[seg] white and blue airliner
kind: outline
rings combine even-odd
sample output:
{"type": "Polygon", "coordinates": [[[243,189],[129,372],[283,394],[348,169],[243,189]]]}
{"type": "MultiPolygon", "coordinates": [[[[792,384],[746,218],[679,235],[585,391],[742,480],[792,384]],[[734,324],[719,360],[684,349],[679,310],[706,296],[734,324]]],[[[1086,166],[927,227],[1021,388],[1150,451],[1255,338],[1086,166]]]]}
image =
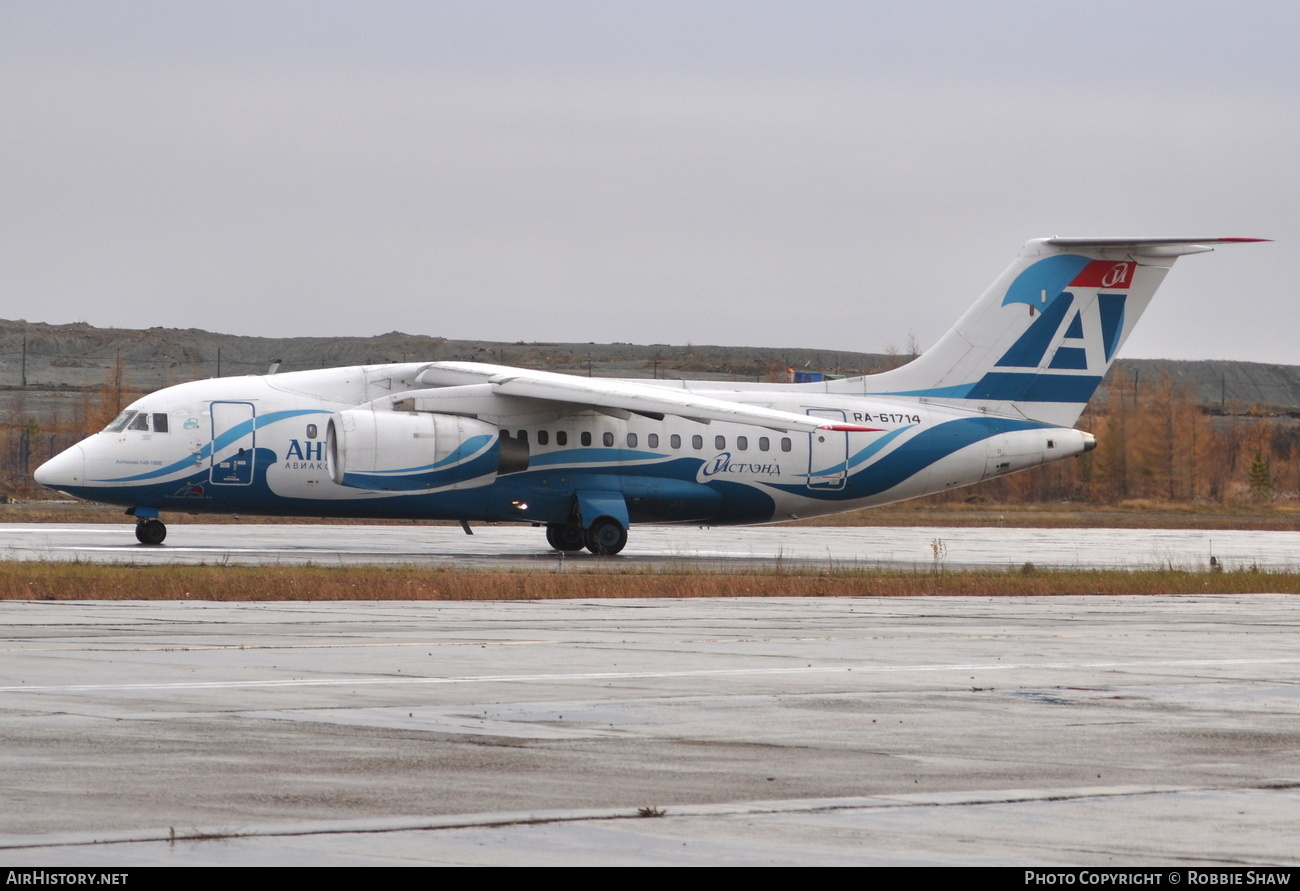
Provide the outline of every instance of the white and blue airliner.
{"type": "Polygon", "coordinates": [[[923,496],[1082,454],[1096,446],[1093,435],[1072,427],[1176,258],[1247,238],[1050,238],[1029,241],[1014,262],[933,348],[901,368],[863,377],[790,384],[601,379],[467,362],[405,363],[202,380],[169,387],[135,401],[106,428],[44,463],[35,480],[81,499],[125,506],[142,544],[161,545],[167,532],[160,515],[169,511],[332,517],[437,519],[470,522],[522,522],[544,527],[552,549],[610,555],[623,550],[632,524],[760,524],[860,509],[923,496]]]}

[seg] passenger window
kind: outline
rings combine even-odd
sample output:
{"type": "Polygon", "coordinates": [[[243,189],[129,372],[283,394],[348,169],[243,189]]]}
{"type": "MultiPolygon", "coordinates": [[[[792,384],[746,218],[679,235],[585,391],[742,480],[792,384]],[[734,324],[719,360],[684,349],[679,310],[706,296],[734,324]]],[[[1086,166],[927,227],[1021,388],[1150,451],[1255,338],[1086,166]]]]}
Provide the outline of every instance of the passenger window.
{"type": "Polygon", "coordinates": [[[721,435],[717,435],[715,438],[715,449],[722,450],[726,448],[726,441],[725,436],[721,435]]]}
{"type": "Polygon", "coordinates": [[[787,437],[783,437],[781,441],[781,450],[784,452],[791,452],[792,446],[791,439],[787,437]]]}
{"type": "Polygon", "coordinates": [[[591,433],[587,431],[583,431],[580,437],[581,445],[586,446],[590,446],[592,443],[592,438],[591,433]]]}
{"type": "Polygon", "coordinates": [[[169,432],[168,423],[168,415],[165,413],[153,413],[153,426],[154,432],[161,433],[165,433],[169,432]]]}
{"type": "Polygon", "coordinates": [[[652,433],[647,435],[647,444],[649,448],[659,448],[659,434],[652,433]]]}
{"type": "Polygon", "coordinates": [[[520,442],[524,443],[528,443],[528,432],[525,430],[519,430],[516,437],[520,442]]]}
{"type": "Polygon", "coordinates": [[[692,436],[692,446],[694,449],[699,450],[703,448],[703,437],[698,434],[692,436]]]}
{"type": "Polygon", "coordinates": [[[308,439],[316,439],[318,435],[318,429],[316,424],[308,424],[306,427],[306,435],[308,439]]]}
{"type": "Polygon", "coordinates": [[[537,441],[539,445],[547,445],[549,442],[549,433],[545,430],[539,430],[537,434],[537,441]]]}
{"type": "Polygon", "coordinates": [[[607,431],[602,434],[602,441],[605,447],[612,447],[614,444],[614,436],[612,432],[607,431]]]}
{"type": "Polygon", "coordinates": [[[557,431],[556,440],[557,445],[562,446],[567,445],[567,432],[562,430],[561,431],[557,431]]]}
{"type": "Polygon", "coordinates": [[[149,431],[149,418],[148,413],[140,412],[130,422],[128,429],[134,431],[149,431]]]}
{"type": "Polygon", "coordinates": [[[738,436],[736,442],[737,449],[741,451],[747,450],[748,444],[748,439],[744,436],[738,436]]]}
{"type": "Polygon", "coordinates": [[[628,448],[636,448],[638,440],[637,434],[633,432],[628,432],[626,439],[628,448]]]}
{"type": "Polygon", "coordinates": [[[676,450],[681,448],[681,437],[677,434],[672,434],[670,437],[670,445],[672,449],[676,450]]]}
{"type": "Polygon", "coordinates": [[[768,437],[760,437],[758,443],[759,449],[764,452],[769,451],[770,447],[770,441],[768,437]]]}

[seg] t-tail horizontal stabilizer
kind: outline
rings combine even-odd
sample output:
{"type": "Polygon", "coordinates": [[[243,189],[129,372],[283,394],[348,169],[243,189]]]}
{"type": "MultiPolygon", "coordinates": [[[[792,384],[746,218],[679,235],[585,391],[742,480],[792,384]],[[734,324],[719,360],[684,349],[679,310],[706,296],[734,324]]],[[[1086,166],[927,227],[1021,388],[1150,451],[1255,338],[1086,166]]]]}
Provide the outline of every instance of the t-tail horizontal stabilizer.
{"type": "Polygon", "coordinates": [[[1266,241],[1252,238],[1047,238],[1029,241],[1016,260],[932,349],[904,367],[863,379],[867,394],[911,397],[991,413],[1020,416],[1067,427],[1076,421],[1177,257],[1213,250],[1214,245],[1266,241]]]}

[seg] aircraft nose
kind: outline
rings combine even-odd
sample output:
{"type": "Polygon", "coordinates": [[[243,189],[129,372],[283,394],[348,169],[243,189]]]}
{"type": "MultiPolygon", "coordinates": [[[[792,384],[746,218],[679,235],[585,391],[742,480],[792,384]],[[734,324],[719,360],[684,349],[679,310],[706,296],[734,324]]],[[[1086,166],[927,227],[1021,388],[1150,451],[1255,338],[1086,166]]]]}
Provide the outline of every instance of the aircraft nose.
{"type": "Polygon", "coordinates": [[[34,478],[38,484],[57,489],[67,487],[83,485],[85,473],[85,453],[81,445],[75,445],[42,464],[34,473],[34,478]]]}

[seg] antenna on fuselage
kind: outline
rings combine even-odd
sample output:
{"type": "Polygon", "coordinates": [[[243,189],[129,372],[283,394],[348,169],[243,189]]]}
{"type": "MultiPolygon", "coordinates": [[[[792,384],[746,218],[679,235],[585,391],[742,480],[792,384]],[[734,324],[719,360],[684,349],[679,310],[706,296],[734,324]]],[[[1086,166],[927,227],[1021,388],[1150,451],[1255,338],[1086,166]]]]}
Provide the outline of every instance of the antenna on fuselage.
{"type": "Polygon", "coordinates": [[[273,375],[277,373],[280,366],[282,360],[278,359],[273,359],[271,364],[268,370],[267,375],[273,375]]]}

